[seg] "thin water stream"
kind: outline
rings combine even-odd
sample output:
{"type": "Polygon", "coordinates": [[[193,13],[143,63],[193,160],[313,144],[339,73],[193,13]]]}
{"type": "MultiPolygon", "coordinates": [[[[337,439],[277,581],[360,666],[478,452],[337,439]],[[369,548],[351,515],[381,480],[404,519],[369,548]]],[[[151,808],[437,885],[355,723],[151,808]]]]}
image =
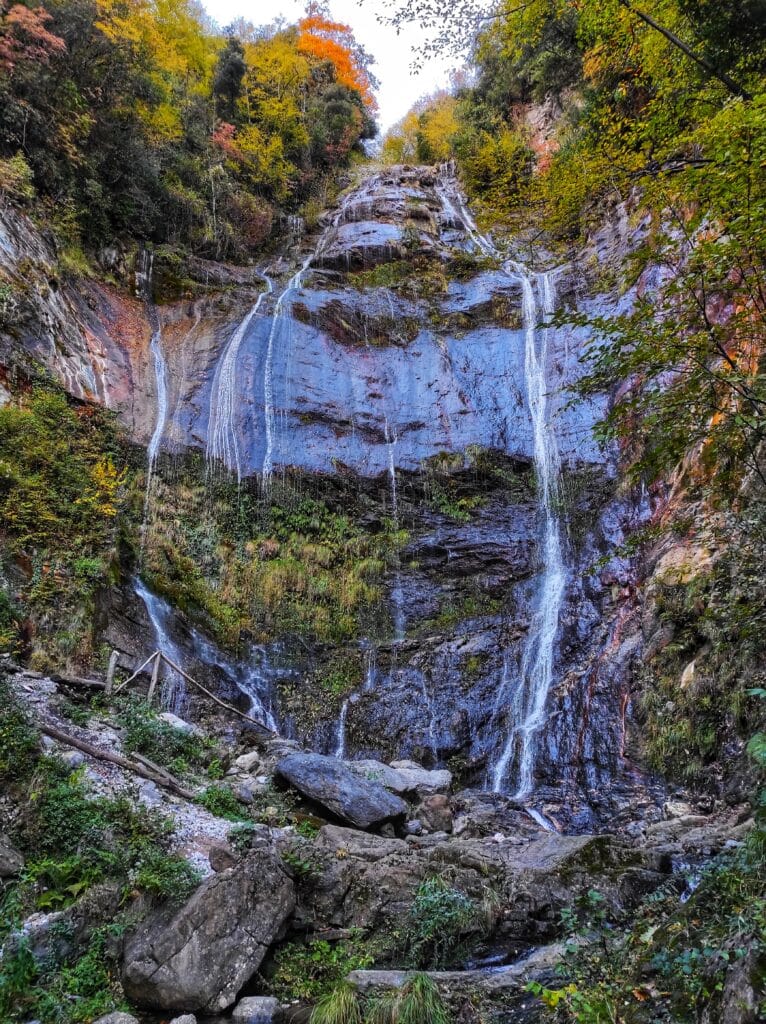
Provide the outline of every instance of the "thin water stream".
{"type": "Polygon", "coordinates": [[[559,489],[560,459],[555,428],[551,421],[548,397],[552,385],[547,378],[549,347],[553,329],[542,325],[554,314],[556,302],[555,272],[533,273],[517,261],[504,258],[490,240],[480,232],[463,199],[451,168],[446,168],[437,187],[446,213],[454,224],[462,225],[474,245],[481,253],[503,260],[503,271],[521,285],[524,338],[524,372],[527,402],[531,418],[534,462],[542,520],[541,551],[542,570],[539,579],[533,614],[522,653],[519,674],[514,680],[506,655],[502,682],[492,719],[501,734],[490,769],[490,781],[494,792],[511,792],[519,800],[527,798],[533,790],[537,733],[544,724],[547,699],[553,684],[556,643],[567,578],[561,527],[557,510],[559,489]]]}

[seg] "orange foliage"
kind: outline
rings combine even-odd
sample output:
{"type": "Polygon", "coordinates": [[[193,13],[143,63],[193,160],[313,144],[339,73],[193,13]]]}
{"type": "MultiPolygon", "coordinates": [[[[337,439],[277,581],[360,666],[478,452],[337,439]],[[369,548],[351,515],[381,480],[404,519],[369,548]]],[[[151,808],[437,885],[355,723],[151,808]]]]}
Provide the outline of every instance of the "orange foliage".
{"type": "Polygon", "coordinates": [[[330,61],[334,66],[337,81],[359,92],[366,106],[371,110],[376,109],[370,78],[353,35],[352,29],[347,25],[329,20],[316,5],[310,3],[306,15],[298,24],[299,33],[298,42],[299,51],[323,61],[330,61]]]}

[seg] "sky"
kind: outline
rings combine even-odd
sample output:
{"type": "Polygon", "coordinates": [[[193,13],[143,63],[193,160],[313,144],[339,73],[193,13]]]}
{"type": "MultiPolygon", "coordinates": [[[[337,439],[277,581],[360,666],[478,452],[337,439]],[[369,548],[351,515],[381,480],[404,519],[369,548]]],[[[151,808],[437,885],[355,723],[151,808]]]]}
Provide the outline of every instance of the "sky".
{"type": "MultiPolygon", "coordinates": [[[[416,100],[448,84],[450,70],[454,65],[454,57],[444,60],[430,59],[417,74],[410,69],[414,56],[413,48],[422,37],[413,26],[408,26],[406,37],[397,35],[394,29],[378,23],[375,13],[383,7],[374,0],[366,0],[362,5],[356,0],[330,0],[330,10],[334,19],[350,25],[357,39],[376,59],[373,71],[381,83],[377,95],[379,106],[379,121],[383,132],[404,116],[416,100]]],[[[295,22],[305,11],[305,0],[202,0],[207,12],[222,27],[240,16],[256,25],[269,23],[281,15],[289,22],[295,22]]]]}

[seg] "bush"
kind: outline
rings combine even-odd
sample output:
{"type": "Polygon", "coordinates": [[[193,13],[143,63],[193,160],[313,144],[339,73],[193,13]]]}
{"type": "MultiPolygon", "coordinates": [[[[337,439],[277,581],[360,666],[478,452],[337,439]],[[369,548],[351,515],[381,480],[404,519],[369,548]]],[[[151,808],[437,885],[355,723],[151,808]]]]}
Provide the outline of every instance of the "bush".
{"type": "Polygon", "coordinates": [[[309,1002],[317,1000],[331,993],[350,971],[367,967],[373,962],[369,952],[362,952],[355,940],[333,944],[323,940],[317,940],[307,944],[291,942],[278,949],[274,956],[275,972],[269,983],[270,992],[284,1002],[296,999],[309,1002]]]}
{"type": "Polygon", "coordinates": [[[33,181],[33,173],[23,154],[19,151],[15,156],[5,159],[0,159],[0,189],[13,199],[20,201],[27,201],[35,198],[35,191],[33,181]]]}
{"type": "Polygon", "coordinates": [[[0,679],[0,781],[11,782],[22,780],[30,775],[38,756],[38,734],[26,710],[6,679],[0,679]]]}
{"type": "Polygon", "coordinates": [[[419,887],[410,910],[405,931],[405,955],[412,966],[435,969],[452,966],[463,949],[467,933],[480,929],[481,910],[476,903],[463,893],[451,887],[442,878],[436,877],[423,882],[419,887]]]}
{"type": "Polygon", "coordinates": [[[177,728],[161,720],[153,709],[140,699],[125,701],[120,712],[120,718],[125,727],[124,748],[127,753],[137,752],[161,765],[183,772],[190,766],[200,766],[205,760],[205,741],[200,737],[177,728]]]}
{"type": "Polygon", "coordinates": [[[248,820],[249,816],[245,811],[231,788],[225,785],[210,785],[199,798],[199,803],[211,813],[218,817],[234,821],[248,820]]]}
{"type": "Polygon", "coordinates": [[[428,975],[419,973],[414,975],[399,989],[386,994],[374,1003],[368,1016],[369,1024],[449,1024],[450,1017],[437,987],[428,975]]]}

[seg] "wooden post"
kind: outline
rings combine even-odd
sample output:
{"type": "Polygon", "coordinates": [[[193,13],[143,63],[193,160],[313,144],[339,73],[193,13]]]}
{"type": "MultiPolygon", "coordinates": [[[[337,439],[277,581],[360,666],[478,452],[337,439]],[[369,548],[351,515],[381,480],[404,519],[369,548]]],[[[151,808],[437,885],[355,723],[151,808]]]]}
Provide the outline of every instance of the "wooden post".
{"type": "Polygon", "coordinates": [[[114,682],[114,677],[120,654],[120,652],[116,650],[112,650],[109,660],[106,678],[105,690],[105,694],[107,697],[111,696],[114,682]]]}
{"type": "Polygon", "coordinates": [[[147,704],[151,705],[157,685],[159,674],[160,665],[162,660],[162,654],[158,650],[154,656],[154,663],[151,680],[147,696],[147,704]]]}

